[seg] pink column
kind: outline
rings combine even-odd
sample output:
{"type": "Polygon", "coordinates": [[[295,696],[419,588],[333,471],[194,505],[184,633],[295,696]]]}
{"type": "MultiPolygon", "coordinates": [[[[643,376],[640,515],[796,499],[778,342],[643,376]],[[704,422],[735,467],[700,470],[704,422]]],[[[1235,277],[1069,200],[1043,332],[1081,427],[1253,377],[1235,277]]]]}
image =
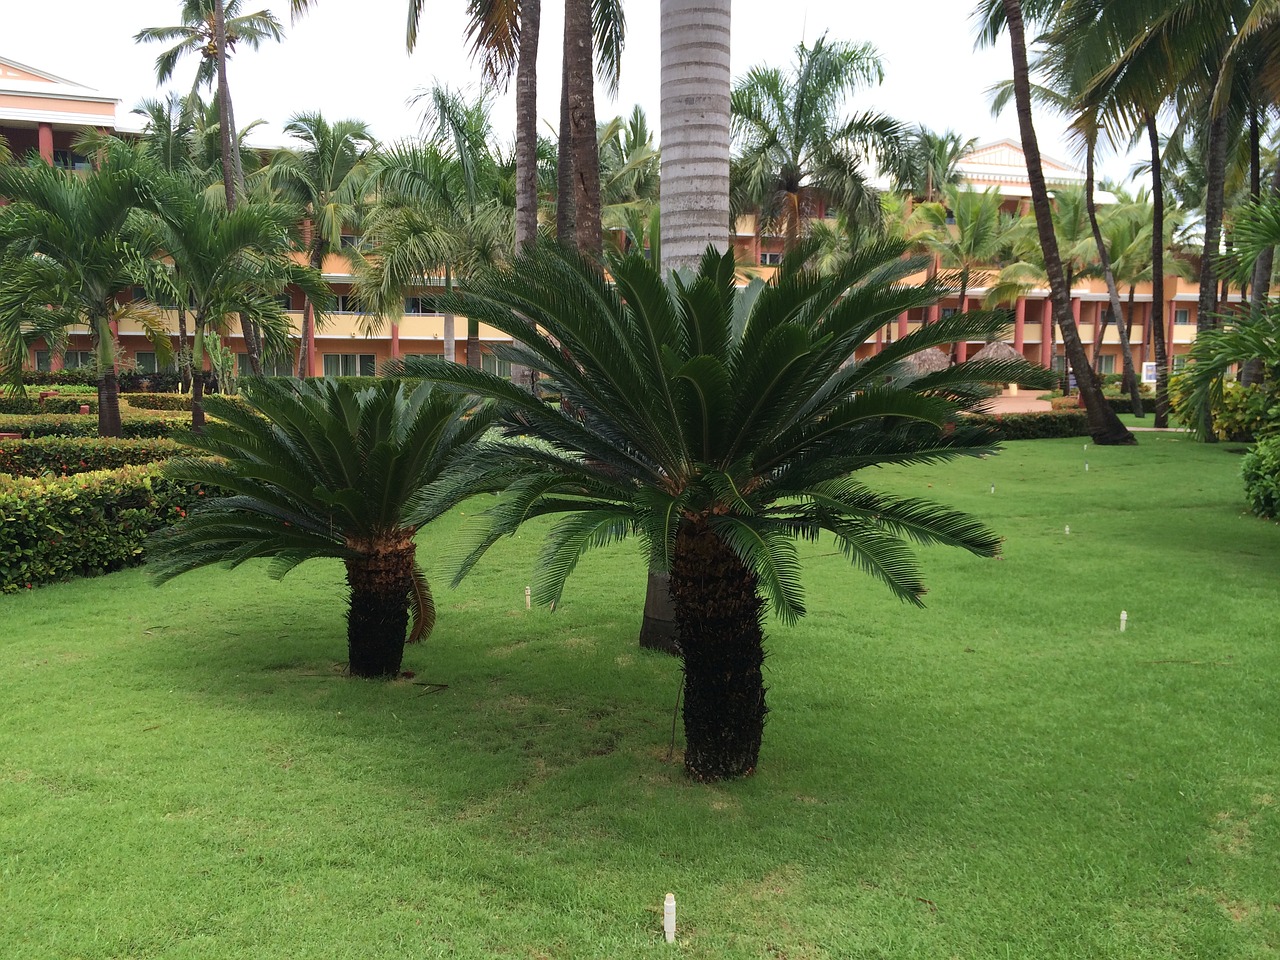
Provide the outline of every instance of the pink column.
{"type": "Polygon", "coordinates": [[[908,335],[909,315],[907,311],[903,311],[898,318],[897,336],[900,339],[908,335]]]}
{"type": "Polygon", "coordinates": [[[1015,310],[1014,349],[1021,356],[1024,348],[1025,333],[1026,297],[1020,297],[1016,299],[1015,310]]]}
{"type": "Polygon", "coordinates": [[[391,354],[393,358],[399,358],[400,354],[399,325],[396,323],[391,323],[391,354]]]}
{"type": "Polygon", "coordinates": [[[929,324],[936,323],[940,316],[940,305],[935,303],[927,308],[924,323],[929,324]]]}
{"type": "Polygon", "coordinates": [[[875,339],[874,350],[875,355],[876,354],[880,353],[883,347],[884,335],[885,327],[877,328],[875,339]]]}
{"type": "Polygon", "coordinates": [[[1175,322],[1176,304],[1176,300],[1171,299],[1167,302],[1166,321],[1166,357],[1172,369],[1172,360],[1174,353],[1174,334],[1176,327],[1175,322]]]}
{"type": "Polygon", "coordinates": [[[50,371],[55,372],[62,371],[65,366],[65,351],[61,349],[51,351],[50,364],[50,371]]]}
{"type": "Polygon", "coordinates": [[[40,123],[38,126],[38,150],[41,158],[47,165],[52,165],[54,161],[53,134],[53,130],[51,124],[47,123],[40,123]]]}
{"type": "Polygon", "coordinates": [[[1040,362],[1043,367],[1048,368],[1052,366],[1052,346],[1053,334],[1052,301],[1047,297],[1043,302],[1042,317],[1041,356],[1040,362]]]}
{"type": "Polygon", "coordinates": [[[313,306],[308,300],[305,306],[306,318],[309,322],[307,324],[306,342],[307,366],[306,375],[310,377],[320,376],[317,372],[317,362],[315,336],[314,313],[313,306]]]}

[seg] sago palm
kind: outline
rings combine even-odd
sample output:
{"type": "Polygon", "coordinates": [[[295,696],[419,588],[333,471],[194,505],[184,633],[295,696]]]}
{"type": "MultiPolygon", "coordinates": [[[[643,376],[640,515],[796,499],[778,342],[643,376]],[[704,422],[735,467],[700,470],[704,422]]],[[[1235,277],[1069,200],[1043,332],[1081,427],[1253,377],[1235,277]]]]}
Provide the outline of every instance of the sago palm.
{"type": "Polygon", "coordinates": [[[429,585],[415,558],[414,535],[429,514],[415,507],[423,486],[435,481],[456,456],[488,428],[493,412],[486,406],[469,411],[469,400],[422,385],[415,389],[390,379],[360,392],[340,382],[256,380],[247,385],[243,403],[213,396],[206,402],[215,419],[190,443],[208,456],[173,459],[165,468],[169,474],[224,492],[204,501],[178,524],[155,535],[147,546],[148,561],[157,584],[208,565],[236,566],[250,559],[270,557],[266,573],[279,579],[305,560],[324,557],[343,560],[350,589],[347,630],[350,673],[362,677],[391,677],[399,673],[411,611],[414,641],[428,634],[436,617],[429,585]]]}
{"type": "Polygon", "coordinates": [[[932,503],[874,491],[850,475],[861,468],[883,464],[933,462],[995,450],[996,436],[956,416],[982,393],[979,383],[1038,379],[1026,363],[970,363],[915,380],[903,376],[901,361],[920,350],[998,329],[1005,321],[990,314],[969,314],[926,326],[861,363],[848,361],[876,330],[905,310],[932,303],[941,292],[937,284],[909,287],[900,282],[922,263],[903,257],[902,243],[866,247],[829,278],[800,268],[806,250],[787,260],[773,286],[758,282],[739,295],[732,255],[708,251],[695,278],[665,286],[656,268],[638,255],[609,260],[610,283],[576,255],[544,245],[506,271],[483,274],[456,302],[514,339],[502,355],[540,371],[563,401],[551,407],[502,378],[429,359],[408,361],[407,369],[509,405],[504,438],[484,442],[451,491],[506,489],[484,516],[460,566],[463,574],[490,544],[535,516],[560,516],[547,536],[535,580],[539,601],[557,601],[568,576],[587,549],[635,534],[644,541],[651,564],[669,572],[685,679],[686,770],[705,781],[749,775],[756,767],[766,710],[762,671],[765,611],[791,622],[805,613],[796,540],[828,535],[848,561],[883,580],[901,598],[918,605],[925,589],[904,539],[960,546],[987,557],[997,552],[1000,540],[973,518],[932,503]]]}

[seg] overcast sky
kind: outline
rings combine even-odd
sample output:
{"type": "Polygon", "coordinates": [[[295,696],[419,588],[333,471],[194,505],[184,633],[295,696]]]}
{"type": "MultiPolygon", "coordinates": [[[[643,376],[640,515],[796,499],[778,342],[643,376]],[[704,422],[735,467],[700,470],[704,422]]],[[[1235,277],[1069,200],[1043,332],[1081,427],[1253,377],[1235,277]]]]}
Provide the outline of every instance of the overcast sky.
{"type": "MultiPolygon", "coordinates": [[[[416,132],[419,117],[407,103],[415,92],[437,81],[479,93],[479,73],[468,61],[464,47],[464,0],[427,0],[417,51],[408,56],[404,44],[406,0],[318,0],[304,20],[290,24],[287,0],[245,0],[245,9],[271,8],[286,26],[284,43],[236,51],[229,77],[239,125],[258,118],[267,122],[251,139],[262,146],[283,144],[282,124],[294,112],[320,110],[328,119],[365,119],[380,139],[391,140],[416,132]]],[[[885,60],[884,85],[857,94],[850,109],[879,109],[906,121],[985,140],[1019,137],[1012,108],[999,118],[991,118],[987,88],[1011,75],[1008,45],[975,52],[969,15],[977,0],[915,0],[911,3],[858,0],[734,0],[733,9],[732,66],[735,77],[759,63],[782,66],[792,62],[796,44],[828,32],[832,38],[874,43],[885,60]]],[[[121,125],[138,101],[157,94],[153,65],[161,46],[135,44],[131,37],[141,28],[174,23],[181,0],[0,0],[0,55],[119,97],[121,125]]],[[[659,97],[659,0],[626,0],[627,40],[621,86],[616,102],[598,91],[597,112],[602,119],[643,106],[656,133],[659,97]]],[[[543,0],[543,25],[539,56],[539,114],[549,126],[556,123],[563,0],[543,0]]],[[[1062,121],[1043,115],[1037,120],[1044,153],[1069,161],[1074,159],[1062,139],[1062,121]]],[[[509,95],[494,102],[494,124],[502,140],[510,140],[514,109],[509,95]]],[[[174,79],[176,89],[188,89],[196,64],[182,62],[174,79]]],[[[1127,176],[1128,161],[1112,158],[1101,170],[1116,179],[1127,176]]]]}

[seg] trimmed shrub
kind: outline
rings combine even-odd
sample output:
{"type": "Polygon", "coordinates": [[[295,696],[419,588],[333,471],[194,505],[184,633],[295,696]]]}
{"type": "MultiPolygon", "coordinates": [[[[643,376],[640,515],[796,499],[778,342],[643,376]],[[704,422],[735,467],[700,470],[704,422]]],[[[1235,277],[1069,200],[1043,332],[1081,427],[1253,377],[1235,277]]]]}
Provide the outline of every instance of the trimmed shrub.
{"type": "Polygon", "coordinates": [[[968,414],[969,421],[994,428],[1007,440],[1020,440],[1090,436],[1087,413],[1083,410],[998,414],[968,414]]]}
{"type": "Polygon", "coordinates": [[[151,532],[182,517],[204,492],[198,485],[163,477],[159,465],[144,465],[56,478],[0,477],[0,579],[0,592],[8,593],[77,576],[96,575],[141,562],[145,540],[151,532]]]}
{"type": "Polygon", "coordinates": [[[1260,441],[1243,457],[1241,469],[1246,499],[1252,512],[1260,517],[1274,519],[1280,516],[1280,437],[1272,436],[1260,441]]]}
{"type": "MultiPolygon", "coordinates": [[[[19,433],[25,438],[52,436],[83,437],[95,437],[98,433],[98,423],[96,417],[84,417],[77,415],[55,415],[47,414],[28,416],[12,415],[0,416],[0,433],[19,433]]],[[[189,417],[171,414],[159,414],[154,416],[140,416],[125,418],[122,423],[122,433],[126,439],[157,438],[180,436],[189,425],[189,417]]]]}
{"type": "MultiPolygon", "coordinates": [[[[1132,404],[1128,394],[1120,397],[1109,396],[1105,398],[1113,410],[1119,414],[1132,414],[1132,404]]],[[[1144,413],[1148,415],[1154,415],[1156,408],[1156,401],[1154,397],[1141,396],[1144,413]]]]}
{"type": "Polygon", "coordinates": [[[117,439],[50,436],[24,440],[0,440],[0,474],[34,477],[49,473],[56,475],[70,475],[162,461],[189,450],[181,444],[170,439],[117,439]]]}
{"type": "Polygon", "coordinates": [[[1082,409],[1079,395],[1071,395],[1069,396],[1055,396],[1050,398],[1051,407],[1054,411],[1065,410],[1075,410],[1082,409]]]}
{"type": "Polygon", "coordinates": [[[78,394],[69,396],[51,397],[41,399],[37,396],[0,396],[0,415],[8,415],[67,414],[78,415],[80,406],[87,405],[92,413],[96,414],[98,405],[95,397],[91,395],[78,394]]]}
{"type": "Polygon", "coordinates": [[[175,411],[191,411],[191,395],[172,393],[130,393],[121,395],[121,401],[136,409],[175,411]]]}
{"type": "Polygon", "coordinates": [[[42,371],[24,370],[21,374],[22,381],[25,385],[43,387],[68,384],[87,385],[96,385],[96,374],[89,368],[74,368],[57,371],[42,371]]]}

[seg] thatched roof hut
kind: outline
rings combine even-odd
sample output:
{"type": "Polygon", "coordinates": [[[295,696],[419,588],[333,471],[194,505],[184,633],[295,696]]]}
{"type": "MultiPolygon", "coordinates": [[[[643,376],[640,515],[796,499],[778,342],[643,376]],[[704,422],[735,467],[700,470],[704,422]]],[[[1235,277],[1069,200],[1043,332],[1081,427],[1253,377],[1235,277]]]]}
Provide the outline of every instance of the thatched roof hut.
{"type": "Polygon", "coordinates": [[[927,348],[909,356],[902,362],[914,377],[945,370],[952,364],[949,355],[933,348],[927,348]]]}
{"type": "Polygon", "coordinates": [[[1025,359],[1013,347],[1006,343],[997,341],[985,345],[968,359],[975,361],[1004,361],[1025,359]]]}

